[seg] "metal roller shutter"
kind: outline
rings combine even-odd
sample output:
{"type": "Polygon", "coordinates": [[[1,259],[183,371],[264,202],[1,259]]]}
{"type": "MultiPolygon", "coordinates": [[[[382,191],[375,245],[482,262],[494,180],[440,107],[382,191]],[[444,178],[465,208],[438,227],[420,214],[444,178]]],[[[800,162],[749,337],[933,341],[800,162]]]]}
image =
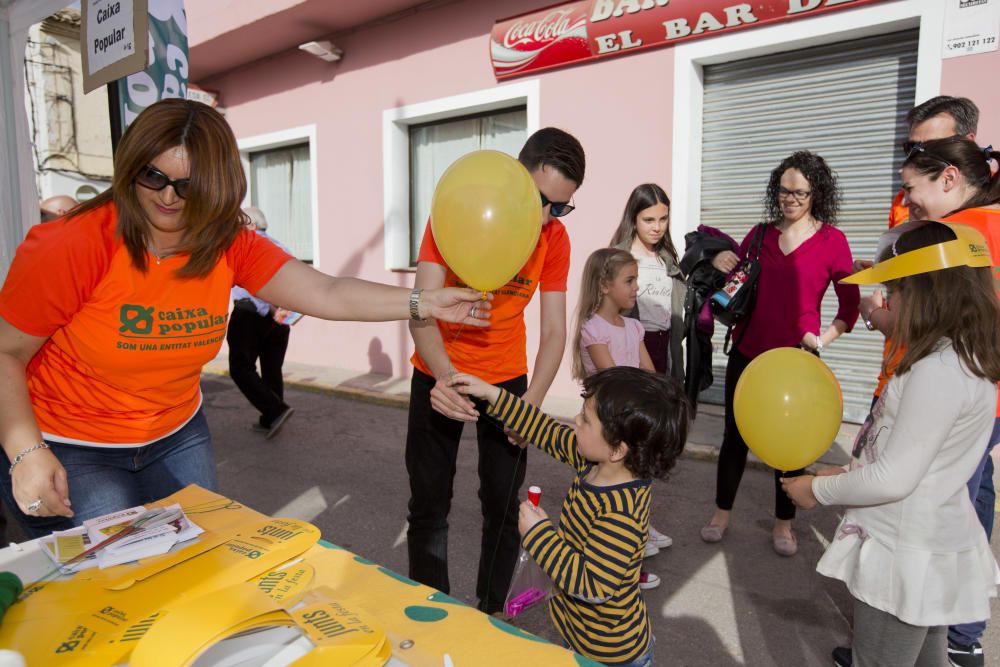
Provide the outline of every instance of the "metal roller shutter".
{"type": "MultiPolygon", "coordinates": [[[[843,197],[839,226],[849,240],[855,258],[872,259],[878,235],[886,229],[890,203],[899,186],[898,167],[902,160],[899,147],[906,134],[905,114],[914,104],[918,30],[907,31],[708,66],[704,70],[704,92],[701,223],[722,229],[739,241],[761,218],[763,196],[771,170],[793,151],[805,149],[821,154],[837,173],[843,197]]],[[[860,321],[853,332],[841,337],[823,356],[840,380],[845,400],[845,420],[862,421],[868,412],[881,361],[882,335],[867,331],[860,321]]],[[[716,382],[703,399],[720,402],[726,357],[721,352],[724,331],[716,333],[716,382]]],[[[823,324],[829,324],[838,307],[832,286],[823,301],[823,324]]]]}

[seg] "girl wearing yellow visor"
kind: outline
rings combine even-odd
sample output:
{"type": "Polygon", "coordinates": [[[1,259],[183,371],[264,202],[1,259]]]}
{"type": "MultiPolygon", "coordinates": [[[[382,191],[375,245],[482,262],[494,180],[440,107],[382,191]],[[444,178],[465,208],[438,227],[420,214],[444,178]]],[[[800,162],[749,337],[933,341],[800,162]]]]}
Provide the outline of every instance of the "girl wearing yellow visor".
{"type": "Polygon", "coordinates": [[[989,599],[995,595],[1000,573],[968,495],[966,484],[980,462],[992,429],[1000,370],[1000,303],[994,290],[986,240],[978,230],[961,224],[907,223],[885,246],[876,265],[843,280],[854,284],[885,284],[896,319],[892,339],[905,350],[895,373],[857,436],[849,467],[821,469],[817,474],[783,479],[784,489],[799,508],[809,509],[819,504],[848,507],[817,569],[821,574],[844,581],[854,599],[853,665],[947,665],[947,626],[989,618],[989,599]]]}

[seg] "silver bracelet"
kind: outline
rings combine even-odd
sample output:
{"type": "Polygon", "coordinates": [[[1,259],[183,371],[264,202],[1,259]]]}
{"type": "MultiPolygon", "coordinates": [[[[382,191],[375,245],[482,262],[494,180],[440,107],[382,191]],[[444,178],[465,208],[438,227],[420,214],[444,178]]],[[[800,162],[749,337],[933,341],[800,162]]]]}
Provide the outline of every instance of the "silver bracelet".
{"type": "Polygon", "coordinates": [[[18,453],[12,460],[9,470],[9,474],[12,475],[14,468],[29,454],[34,451],[42,449],[49,449],[49,445],[43,441],[31,447],[25,449],[18,453]]]}
{"type": "Polygon", "coordinates": [[[409,301],[409,313],[412,320],[421,321],[425,318],[421,318],[419,311],[419,305],[422,288],[413,288],[411,291],[409,301]]]}

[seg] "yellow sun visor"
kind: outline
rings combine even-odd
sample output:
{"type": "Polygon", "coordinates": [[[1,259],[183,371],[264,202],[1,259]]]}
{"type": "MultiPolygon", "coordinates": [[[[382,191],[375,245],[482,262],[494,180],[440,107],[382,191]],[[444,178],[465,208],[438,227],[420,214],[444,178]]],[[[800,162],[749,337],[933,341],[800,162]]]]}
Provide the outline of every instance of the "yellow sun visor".
{"type": "MultiPolygon", "coordinates": [[[[842,279],[840,283],[861,284],[879,284],[904,277],[960,266],[979,267],[992,267],[991,255],[985,237],[976,229],[967,225],[941,221],[956,234],[956,239],[906,252],[878,263],[869,268],[842,279]]],[[[914,228],[910,226],[902,230],[894,229],[882,236],[894,236],[892,246],[901,233],[914,228]]],[[[880,247],[886,245],[880,241],[880,247]]]]}

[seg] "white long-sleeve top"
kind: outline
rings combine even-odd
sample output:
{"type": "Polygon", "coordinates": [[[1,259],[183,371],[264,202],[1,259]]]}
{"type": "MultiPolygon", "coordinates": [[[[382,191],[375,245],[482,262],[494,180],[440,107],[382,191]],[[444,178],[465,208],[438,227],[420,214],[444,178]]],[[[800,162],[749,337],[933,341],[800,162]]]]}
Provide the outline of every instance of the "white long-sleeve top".
{"type": "Polygon", "coordinates": [[[812,492],[822,505],[849,505],[833,540],[816,567],[821,574],[844,581],[853,596],[914,626],[937,626],[989,619],[989,598],[995,596],[1000,573],[970,499],[966,485],[984,456],[994,420],[998,386],[969,372],[948,342],[944,340],[937,350],[914,365],[908,372],[892,379],[859,435],[860,451],[844,474],[814,478],[812,492]]]}

